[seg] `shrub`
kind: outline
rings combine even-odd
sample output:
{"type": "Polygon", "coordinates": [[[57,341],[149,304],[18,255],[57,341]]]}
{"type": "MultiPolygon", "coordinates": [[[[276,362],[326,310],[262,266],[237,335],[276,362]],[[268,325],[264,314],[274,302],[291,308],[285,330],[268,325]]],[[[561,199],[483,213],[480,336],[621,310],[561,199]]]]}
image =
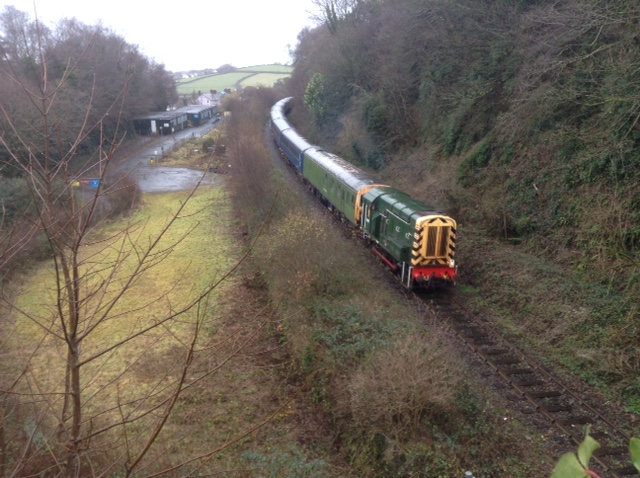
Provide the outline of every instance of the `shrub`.
{"type": "Polygon", "coordinates": [[[316,124],[321,125],[324,123],[327,117],[327,92],[326,81],[323,75],[319,74],[315,74],[308,83],[304,98],[304,104],[308,109],[316,124]]]}
{"type": "Polygon", "coordinates": [[[469,186],[473,184],[474,172],[479,170],[487,166],[491,158],[492,152],[490,142],[485,140],[472,152],[463,159],[458,168],[457,175],[459,183],[464,186],[469,186]]]}
{"type": "Polygon", "coordinates": [[[41,229],[25,219],[17,219],[10,227],[0,228],[0,280],[4,280],[11,277],[13,273],[19,269],[26,267],[33,261],[42,260],[49,257],[50,251],[49,244],[41,229]]]}
{"type": "Polygon", "coordinates": [[[32,196],[26,179],[19,177],[10,178],[0,177],[0,225],[5,227],[10,225],[24,213],[32,209],[32,196]]]}
{"type": "Polygon", "coordinates": [[[350,272],[356,270],[353,260],[353,255],[340,244],[342,238],[336,234],[335,226],[321,214],[310,215],[308,210],[300,208],[287,212],[269,228],[265,242],[266,250],[257,259],[262,262],[273,294],[279,297],[288,295],[293,299],[303,302],[319,297],[338,296],[355,282],[356,277],[350,272]]]}
{"type": "Polygon", "coordinates": [[[454,400],[459,383],[463,377],[461,364],[452,359],[453,355],[448,352],[448,348],[440,338],[417,333],[409,335],[390,347],[379,351],[351,377],[341,398],[342,407],[352,415],[355,428],[364,429],[375,428],[395,437],[413,430],[424,418],[433,417],[450,409],[451,404],[454,400]]]}
{"type": "Polygon", "coordinates": [[[216,142],[214,138],[210,136],[207,137],[202,140],[202,150],[206,152],[208,152],[210,148],[214,148],[216,142]]]}
{"type": "Polygon", "coordinates": [[[269,457],[261,453],[251,452],[244,453],[244,458],[251,467],[255,468],[257,473],[255,475],[247,470],[250,476],[254,476],[274,478],[285,476],[291,478],[319,478],[324,476],[328,476],[325,471],[329,466],[324,460],[308,460],[302,451],[298,449],[292,449],[285,451],[276,449],[270,451],[269,457]]]}
{"type": "Polygon", "coordinates": [[[221,141],[216,142],[216,156],[224,157],[231,167],[231,173],[228,184],[235,207],[240,219],[247,222],[250,228],[254,226],[258,227],[264,220],[265,216],[273,201],[275,188],[272,180],[273,162],[266,144],[263,127],[266,112],[275,101],[273,94],[268,91],[259,90],[258,94],[250,101],[238,101],[232,104],[233,108],[232,115],[225,121],[226,153],[221,150],[221,141]]]}
{"type": "Polygon", "coordinates": [[[341,308],[322,306],[315,310],[313,318],[316,328],[314,341],[319,345],[325,347],[328,353],[340,364],[347,365],[366,358],[373,350],[388,346],[388,339],[393,333],[387,321],[377,319],[376,317],[368,316],[359,308],[351,306],[341,308]]]}
{"type": "Polygon", "coordinates": [[[105,181],[103,188],[104,196],[106,200],[107,217],[115,217],[129,212],[140,204],[142,193],[137,182],[129,176],[126,175],[117,177],[109,181],[105,181]]]}

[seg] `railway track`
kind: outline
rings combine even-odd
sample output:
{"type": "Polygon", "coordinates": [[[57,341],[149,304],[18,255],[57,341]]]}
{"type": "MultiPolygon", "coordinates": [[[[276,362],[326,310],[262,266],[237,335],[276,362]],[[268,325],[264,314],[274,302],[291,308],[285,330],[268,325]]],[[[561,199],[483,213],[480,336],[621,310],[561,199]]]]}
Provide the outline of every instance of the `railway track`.
{"type": "Polygon", "coordinates": [[[526,415],[538,414],[555,427],[569,440],[567,451],[575,451],[583,440],[588,426],[591,436],[601,444],[591,461],[591,468],[602,477],[640,477],[640,473],[632,466],[629,451],[630,433],[608,415],[607,411],[589,403],[588,397],[572,390],[537,360],[525,353],[507,338],[492,323],[473,314],[457,301],[454,294],[433,295],[425,296],[419,293],[413,296],[418,300],[427,301],[434,308],[441,321],[447,324],[458,339],[493,373],[504,383],[508,399],[515,402],[517,410],[526,415]]]}
{"type": "MultiPolygon", "coordinates": [[[[506,398],[516,403],[520,412],[526,415],[538,414],[558,430],[567,440],[567,451],[575,451],[583,440],[588,426],[591,436],[602,445],[591,458],[590,467],[603,478],[631,478],[640,477],[640,473],[632,466],[629,452],[630,432],[625,430],[603,411],[566,385],[538,361],[524,352],[501,333],[499,329],[491,323],[473,314],[455,299],[455,294],[429,295],[408,292],[389,269],[383,265],[390,275],[390,280],[410,298],[434,308],[441,322],[448,324],[452,331],[482,363],[504,383],[508,394],[506,398]]],[[[344,234],[366,246],[371,247],[362,238],[360,233],[315,201],[319,206],[332,217],[344,234]]],[[[287,168],[292,175],[296,175],[292,168],[287,168]]],[[[282,157],[274,147],[275,154],[282,157]]]]}

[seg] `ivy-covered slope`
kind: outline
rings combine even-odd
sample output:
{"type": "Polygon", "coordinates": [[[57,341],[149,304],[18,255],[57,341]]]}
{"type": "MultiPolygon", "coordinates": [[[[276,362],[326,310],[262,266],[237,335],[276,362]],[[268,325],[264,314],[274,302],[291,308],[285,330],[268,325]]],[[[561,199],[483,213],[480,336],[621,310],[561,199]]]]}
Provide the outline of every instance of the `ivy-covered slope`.
{"type": "Polygon", "coordinates": [[[640,52],[640,4],[623,0],[459,0],[363,0],[355,2],[327,2],[344,8],[326,8],[325,24],[300,33],[290,91],[300,102],[294,118],[312,141],[322,143],[356,164],[377,170],[386,180],[425,201],[448,211],[462,224],[460,252],[469,285],[497,288],[483,295],[497,297],[491,307],[504,306],[517,330],[523,330],[530,319],[518,319],[513,312],[543,317],[549,295],[559,298],[545,319],[533,320],[541,330],[556,330],[555,335],[542,337],[543,346],[559,351],[562,360],[590,380],[608,384],[634,411],[640,412],[640,318],[635,304],[640,296],[640,52]],[[525,299],[507,300],[510,295],[524,294],[525,299]],[[526,311],[514,307],[526,302],[526,311]]]}

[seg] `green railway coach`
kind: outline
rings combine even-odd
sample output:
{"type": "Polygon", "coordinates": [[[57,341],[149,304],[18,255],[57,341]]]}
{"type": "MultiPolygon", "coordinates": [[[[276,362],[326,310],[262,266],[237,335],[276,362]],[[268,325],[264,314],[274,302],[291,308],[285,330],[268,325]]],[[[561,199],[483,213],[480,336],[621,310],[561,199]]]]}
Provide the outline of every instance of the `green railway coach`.
{"type": "Polygon", "coordinates": [[[389,186],[379,184],[376,178],[358,169],[349,163],[337,156],[317,148],[312,148],[304,152],[304,163],[303,176],[315,189],[325,201],[337,209],[347,220],[356,225],[360,223],[361,217],[361,205],[362,197],[365,193],[373,188],[384,188],[389,186]]]}

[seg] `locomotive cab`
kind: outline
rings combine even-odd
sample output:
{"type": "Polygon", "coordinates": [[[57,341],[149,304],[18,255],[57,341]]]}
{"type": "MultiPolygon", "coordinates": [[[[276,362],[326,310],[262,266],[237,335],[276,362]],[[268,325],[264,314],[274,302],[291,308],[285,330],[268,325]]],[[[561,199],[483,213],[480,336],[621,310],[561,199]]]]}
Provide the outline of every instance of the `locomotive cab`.
{"type": "Polygon", "coordinates": [[[392,188],[371,190],[362,197],[363,213],[361,227],[374,243],[374,251],[390,268],[400,276],[404,285],[409,288],[419,285],[430,287],[440,284],[454,284],[457,274],[454,258],[455,251],[456,223],[452,218],[434,211],[424,204],[414,200],[406,194],[392,188]]]}

